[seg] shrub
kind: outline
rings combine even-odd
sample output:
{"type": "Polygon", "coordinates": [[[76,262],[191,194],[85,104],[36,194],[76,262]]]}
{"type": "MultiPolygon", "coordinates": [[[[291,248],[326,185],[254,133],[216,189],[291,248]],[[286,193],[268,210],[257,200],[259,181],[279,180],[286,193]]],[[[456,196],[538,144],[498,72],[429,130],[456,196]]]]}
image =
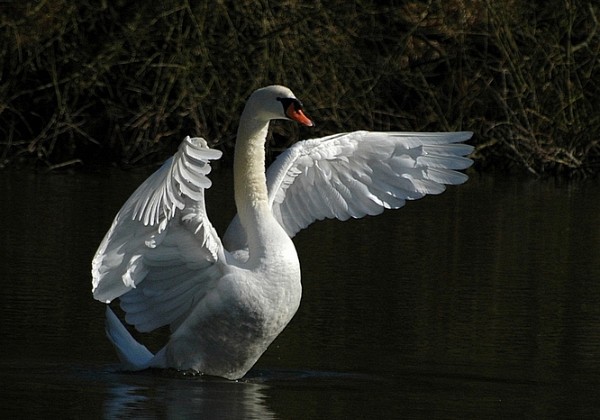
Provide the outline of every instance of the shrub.
{"type": "MultiPolygon", "coordinates": [[[[75,164],[117,163],[130,165],[163,160],[187,134],[205,136],[213,146],[228,151],[232,148],[240,112],[247,97],[255,88],[272,83],[288,84],[303,101],[318,125],[307,135],[314,136],[357,129],[390,130],[474,130],[478,167],[518,167],[536,174],[591,174],[597,172],[600,150],[597,137],[600,132],[598,58],[600,48],[596,7],[590,1],[458,0],[409,1],[398,6],[392,1],[236,1],[199,2],[185,1],[113,2],[42,0],[34,3],[0,8],[0,74],[0,166],[36,161],[53,168],[75,164]]],[[[275,151],[297,137],[297,126],[276,123],[270,149],[275,151]]]]}

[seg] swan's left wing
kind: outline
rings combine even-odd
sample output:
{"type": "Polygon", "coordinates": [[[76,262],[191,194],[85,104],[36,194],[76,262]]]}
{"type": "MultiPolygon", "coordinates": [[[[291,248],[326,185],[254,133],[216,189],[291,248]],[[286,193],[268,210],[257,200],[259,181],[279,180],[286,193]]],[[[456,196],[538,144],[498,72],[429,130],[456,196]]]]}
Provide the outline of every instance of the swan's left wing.
{"type": "Polygon", "coordinates": [[[473,162],[466,157],[472,150],[472,146],[460,143],[472,137],[472,132],[424,133],[358,131],[298,142],[279,156],[268,169],[267,178],[270,201],[274,215],[291,237],[314,221],[328,218],[347,219],[379,214],[386,208],[393,209],[402,207],[406,200],[418,199],[428,194],[439,194],[445,190],[445,184],[457,185],[467,181],[467,175],[458,171],[470,166],[473,162]]]}

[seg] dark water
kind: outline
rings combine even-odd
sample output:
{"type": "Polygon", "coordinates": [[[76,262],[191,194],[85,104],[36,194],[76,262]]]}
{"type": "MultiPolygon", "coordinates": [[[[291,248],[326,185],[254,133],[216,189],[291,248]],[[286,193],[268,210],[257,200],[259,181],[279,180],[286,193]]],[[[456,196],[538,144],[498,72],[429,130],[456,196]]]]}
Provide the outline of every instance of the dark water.
{"type": "MultiPolygon", "coordinates": [[[[27,173],[0,173],[0,391],[0,410],[4,418],[378,418],[592,418],[600,416],[600,186],[593,182],[570,184],[476,175],[466,184],[377,217],[348,222],[326,221],[312,226],[296,238],[303,270],[304,299],[296,317],[244,380],[236,382],[185,376],[172,372],[120,373],[115,355],[103,332],[103,305],[91,299],[90,260],[118,208],[147,173],[113,172],[93,175],[35,175],[27,173]]],[[[213,222],[223,228],[233,212],[226,171],[212,175],[215,185],[208,198],[213,222]]]]}

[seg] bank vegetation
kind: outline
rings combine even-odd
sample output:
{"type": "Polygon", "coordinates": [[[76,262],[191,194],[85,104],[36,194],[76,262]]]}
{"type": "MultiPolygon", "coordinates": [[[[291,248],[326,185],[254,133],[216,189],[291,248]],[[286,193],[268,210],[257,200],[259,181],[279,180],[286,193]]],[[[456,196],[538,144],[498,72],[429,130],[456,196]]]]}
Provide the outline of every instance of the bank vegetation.
{"type": "Polygon", "coordinates": [[[264,0],[242,1],[95,1],[41,0],[0,3],[0,167],[31,165],[50,169],[113,164],[128,166],[155,163],[172,153],[185,134],[200,135],[231,156],[238,118],[246,98],[255,88],[276,82],[291,87],[304,102],[309,115],[318,122],[316,129],[300,129],[290,124],[275,124],[269,149],[273,154],[295,139],[358,129],[427,131],[450,130],[473,130],[477,169],[512,170],[541,175],[590,176],[600,171],[600,5],[586,0],[523,0],[335,1],[264,0]]]}

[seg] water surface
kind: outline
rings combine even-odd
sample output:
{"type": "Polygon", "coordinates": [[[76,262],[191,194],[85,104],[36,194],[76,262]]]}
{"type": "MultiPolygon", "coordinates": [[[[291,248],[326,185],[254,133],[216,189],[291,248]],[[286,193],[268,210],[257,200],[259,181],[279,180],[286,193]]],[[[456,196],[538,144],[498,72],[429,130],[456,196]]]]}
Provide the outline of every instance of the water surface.
{"type": "MultiPolygon", "coordinates": [[[[298,234],[295,240],[302,265],[304,295],[298,314],[244,380],[236,382],[155,371],[130,374],[119,372],[116,357],[103,332],[103,305],[91,298],[90,261],[118,208],[148,173],[115,171],[98,174],[62,174],[0,173],[0,335],[0,413],[14,417],[120,418],[352,418],[368,416],[386,418],[484,418],[508,416],[586,418],[600,417],[600,186],[596,183],[566,183],[475,175],[466,184],[375,217],[345,222],[323,221],[298,234]]],[[[208,195],[210,218],[222,230],[234,212],[228,170],[212,173],[214,184],[208,195]]],[[[151,336],[149,346],[157,349],[163,336],[151,336]]]]}

